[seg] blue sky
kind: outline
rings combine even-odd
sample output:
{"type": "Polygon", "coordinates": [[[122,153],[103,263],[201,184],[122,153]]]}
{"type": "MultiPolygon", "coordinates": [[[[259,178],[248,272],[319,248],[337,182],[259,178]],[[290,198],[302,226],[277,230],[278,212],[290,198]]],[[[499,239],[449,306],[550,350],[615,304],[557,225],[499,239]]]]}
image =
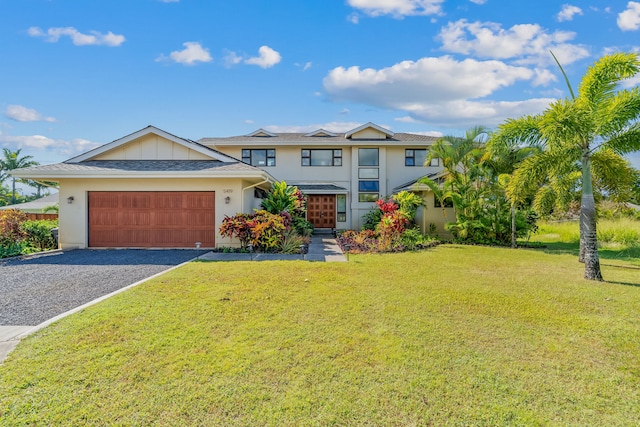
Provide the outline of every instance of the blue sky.
{"type": "MultiPolygon", "coordinates": [[[[601,56],[614,51],[640,51],[640,1],[599,0],[562,2],[517,0],[131,0],[0,0],[0,147],[19,148],[43,164],[58,162],[151,125],[188,139],[247,134],[261,127],[271,131],[347,130],[370,121],[399,132],[460,135],[468,128],[479,124],[494,128],[506,118],[541,112],[550,101],[568,95],[564,82],[549,53],[552,49],[565,68],[575,88],[588,66],[601,56]]],[[[633,155],[634,166],[640,167],[640,154],[633,155]]],[[[625,86],[640,84],[640,76],[625,86]]]]}

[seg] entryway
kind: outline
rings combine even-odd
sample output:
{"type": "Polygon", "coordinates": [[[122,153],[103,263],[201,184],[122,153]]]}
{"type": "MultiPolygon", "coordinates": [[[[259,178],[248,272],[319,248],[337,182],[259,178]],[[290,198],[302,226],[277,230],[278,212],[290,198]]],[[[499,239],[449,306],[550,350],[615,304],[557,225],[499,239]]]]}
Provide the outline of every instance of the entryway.
{"type": "Polygon", "coordinates": [[[332,229],[336,227],[336,194],[311,194],[307,196],[307,220],[313,224],[315,228],[330,228],[332,229]]]}

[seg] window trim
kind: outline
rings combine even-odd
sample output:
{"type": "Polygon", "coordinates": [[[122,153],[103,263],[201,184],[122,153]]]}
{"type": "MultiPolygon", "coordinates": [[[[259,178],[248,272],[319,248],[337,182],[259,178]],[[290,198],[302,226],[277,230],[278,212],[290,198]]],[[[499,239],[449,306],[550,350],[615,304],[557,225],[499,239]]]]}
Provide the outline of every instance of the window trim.
{"type": "Polygon", "coordinates": [[[342,149],[326,148],[305,148],[301,150],[301,166],[306,167],[342,167],[343,164],[342,159],[342,149]],[[331,165],[317,165],[312,164],[312,151],[327,151],[331,152],[331,165]],[[305,164],[305,160],[307,160],[309,164],[305,164]]]}
{"type": "Polygon", "coordinates": [[[256,167],[276,167],[276,148],[241,148],[241,158],[243,162],[256,167]],[[265,157],[266,165],[255,165],[252,163],[253,159],[253,151],[265,151],[265,157]],[[245,156],[245,151],[249,151],[249,156],[245,156]],[[269,160],[273,160],[273,164],[269,164],[269,160]],[[269,153],[271,151],[273,152],[273,156],[270,156],[269,153]],[[249,161],[245,160],[248,159],[249,161]]]}
{"type": "Polygon", "coordinates": [[[371,166],[379,167],[380,165],[380,149],[376,147],[361,147],[363,148],[358,148],[358,166],[373,167],[371,166]],[[363,151],[361,150],[376,150],[377,155],[375,164],[363,164],[362,161],[360,153],[363,151]]]}

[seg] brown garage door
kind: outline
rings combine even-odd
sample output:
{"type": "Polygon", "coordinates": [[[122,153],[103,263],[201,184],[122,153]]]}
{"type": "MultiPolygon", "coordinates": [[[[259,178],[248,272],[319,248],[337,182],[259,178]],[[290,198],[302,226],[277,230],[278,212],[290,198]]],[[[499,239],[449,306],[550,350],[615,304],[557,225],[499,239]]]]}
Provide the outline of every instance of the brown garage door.
{"type": "Polygon", "coordinates": [[[215,192],[89,192],[89,247],[195,247],[196,242],[201,242],[201,247],[215,247],[215,192]]]}

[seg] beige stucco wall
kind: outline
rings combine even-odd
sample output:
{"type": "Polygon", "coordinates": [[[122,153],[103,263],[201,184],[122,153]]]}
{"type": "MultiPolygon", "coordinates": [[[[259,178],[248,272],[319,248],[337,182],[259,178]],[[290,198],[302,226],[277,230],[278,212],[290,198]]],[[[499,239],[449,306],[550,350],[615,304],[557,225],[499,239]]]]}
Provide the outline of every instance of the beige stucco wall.
{"type": "Polygon", "coordinates": [[[446,238],[452,237],[451,235],[445,228],[446,222],[451,222],[455,221],[455,212],[453,208],[445,208],[443,213],[443,209],[440,207],[434,207],[434,194],[431,192],[420,192],[419,194],[425,202],[424,206],[418,209],[416,217],[416,222],[424,233],[429,233],[432,223],[435,227],[435,231],[438,236],[446,238]]]}
{"type": "Polygon", "coordinates": [[[215,191],[216,246],[229,246],[238,243],[221,237],[217,230],[225,215],[231,216],[239,212],[252,212],[258,201],[254,200],[254,192],[252,188],[242,191],[251,183],[238,179],[208,179],[204,178],[194,179],[171,178],[173,179],[60,179],[59,232],[59,244],[61,248],[86,248],[88,244],[88,192],[93,191],[215,191]],[[67,203],[67,197],[74,197],[72,205],[67,203]],[[225,203],[225,197],[230,197],[230,204],[225,203]]]}
{"type": "Polygon", "coordinates": [[[211,160],[211,157],[190,149],[182,145],[175,143],[155,134],[148,134],[95,157],[94,160],[211,160]]]}

